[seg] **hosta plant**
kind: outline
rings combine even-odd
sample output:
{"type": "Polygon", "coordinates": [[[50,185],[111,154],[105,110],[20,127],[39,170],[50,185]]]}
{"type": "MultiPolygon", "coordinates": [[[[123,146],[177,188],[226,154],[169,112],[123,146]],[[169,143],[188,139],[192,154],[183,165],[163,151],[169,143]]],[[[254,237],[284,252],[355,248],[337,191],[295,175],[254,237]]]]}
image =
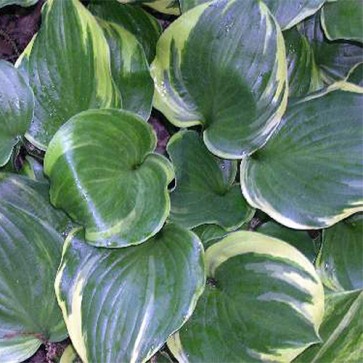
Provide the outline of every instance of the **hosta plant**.
{"type": "MultiPolygon", "coordinates": [[[[43,5],[41,27],[14,65],[0,60],[0,362],[23,362],[42,346],[70,338],[71,343],[60,358],[62,363],[81,361],[93,363],[140,362],[357,362],[362,359],[363,247],[363,91],[362,2],[358,0],[218,0],[142,1],[90,0],[47,0],[43,5]],[[168,145],[154,129],[155,124],[170,136],[168,145]]],[[[31,7],[36,1],[0,0],[0,7],[14,4],[31,7]]]]}

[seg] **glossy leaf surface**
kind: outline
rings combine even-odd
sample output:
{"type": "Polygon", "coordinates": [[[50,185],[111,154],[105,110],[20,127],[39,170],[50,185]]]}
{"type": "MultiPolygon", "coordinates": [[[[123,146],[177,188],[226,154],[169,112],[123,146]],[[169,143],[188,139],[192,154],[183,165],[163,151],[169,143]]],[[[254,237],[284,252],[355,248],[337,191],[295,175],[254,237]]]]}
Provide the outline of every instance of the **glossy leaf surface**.
{"type": "Polygon", "coordinates": [[[13,148],[19,141],[20,137],[25,134],[29,126],[33,116],[34,102],[34,97],[32,91],[26,83],[20,72],[15,69],[10,63],[0,60],[0,167],[6,164],[10,158],[13,148]]]}
{"type": "Polygon", "coordinates": [[[252,0],[242,1],[223,0],[215,2],[203,4],[182,15],[168,27],[159,40],[157,48],[157,55],[151,67],[156,87],[154,106],[164,114],[170,122],[179,127],[187,127],[200,124],[204,130],[204,142],[211,152],[222,158],[238,159],[262,146],[267,140],[278,124],[285,109],[287,97],[286,81],[287,77],[284,45],[280,29],[263,3],[252,0]]]}
{"type": "Polygon", "coordinates": [[[363,43],[363,2],[360,0],[338,0],[334,1],[328,1],[324,6],[322,10],[321,19],[322,26],[327,37],[331,40],[336,40],[340,39],[358,41],[363,43]]]}
{"type": "Polygon", "coordinates": [[[161,32],[161,28],[157,20],[140,7],[126,4],[121,4],[114,0],[102,1],[104,0],[91,0],[88,9],[96,16],[105,20],[113,22],[123,27],[134,35],[135,35],[142,46],[149,62],[150,62],[154,59],[155,55],[156,44],[161,32]]]}
{"type": "Polygon", "coordinates": [[[294,361],[295,363],[318,362],[340,363],[342,362],[357,363],[361,361],[361,349],[363,342],[363,327],[361,319],[363,312],[363,291],[358,291],[338,293],[328,295],[325,304],[326,308],[322,325],[320,329],[320,334],[323,342],[312,346],[294,361]]]}
{"type": "Polygon", "coordinates": [[[288,243],[292,245],[305,255],[312,263],[315,261],[317,254],[317,249],[312,239],[309,235],[307,231],[301,231],[287,228],[273,221],[269,221],[261,225],[256,231],[272,237],[277,238],[288,243]]]}
{"type": "Polygon", "coordinates": [[[20,362],[31,356],[44,341],[61,341],[68,335],[62,317],[61,312],[57,304],[53,286],[57,268],[60,262],[63,237],[54,227],[62,223],[59,212],[55,211],[44,197],[43,191],[45,187],[44,183],[35,182],[23,177],[7,174],[0,174],[0,325],[0,362],[20,362]]]}
{"type": "Polygon", "coordinates": [[[267,361],[282,362],[290,361],[307,347],[319,340],[317,332],[323,316],[324,308],[324,296],[322,284],[311,263],[297,250],[285,242],[258,233],[245,231],[232,233],[206,251],[207,275],[210,279],[191,319],[173,336],[168,341],[168,346],[179,362],[234,362],[238,361],[255,362],[267,361]]]}
{"type": "Polygon", "coordinates": [[[317,262],[317,268],[323,282],[328,288],[338,291],[348,290],[363,289],[363,274],[362,270],[363,262],[363,215],[360,213],[345,220],[324,231],[321,250],[320,250],[317,262]]]}
{"type": "Polygon", "coordinates": [[[190,232],[174,225],[168,224],[159,235],[140,245],[119,249],[104,249],[92,247],[85,243],[81,232],[77,232],[67,240],[61,264],[55,284],[59,303],[61,307],[73,345],[84,362],[145,362],[164,344],[169,335],[179,329],[190,316],[203,289],[205,280],[202,247],[198,238],[190,232]]]}
{"type": "Polygon", "coordinates": [[[154,84],[150,75],[148,63],[143,49],[135,36],[125,29],[113,22],[101,21],[100,23],[105,35],[110,49],[111,63],[111,70],[113,78],[122,98],[122,105],[124,110],[130,111],[135,113],[147,120],[150,116],[154,91],[154,84]]]}
{"type": "Polygon", "coordinates": [[[197,133],[193,131],[182,131],[173,136],[169,142],[167,150],[175,168],[176,178],[176,186],[171,195],[171,220],[187,228],[192,228],[202,224],[211,223],[217,224],[227,229],[235,229],[251,217],[253,212],[243,197],[239,185],[234,182],[237,174],[237,162],[228,160],[220,159],[210,153],[197,133]]]}
{"type": "Polygon", "coordinates": [[[45,172],[51,180],[50,197],[54,205],[65,210],[75,220],[86,227],[86,240],[93,245],[107,247],[120,247],[143,242],[160,230],[169,214],[170,204],[167,186],[174,177],[172,166],[166,158],[153,152],[156,146],[156,137],[150,125],[136,115],[125,111],[110,110],[89,110],[75,116],[64,125],[57,133],[50,144],[45,157],[45,172]]]}
{"type": "Polygon", "coordinates": [[[57,1],[49,0],[43,9],[42,26],[35,38],[26,49],[21,59],[20,66],[26,71],[35,96],[35,105],[34,118],[26,136],[35,145],[39,148],[45,150],[52,137],[61,125],[74,115],[90,108],[99,108],[118,107],[120,103],[120,96],[111,76],[110,61],[108,45],[103,33],[96,20],[83,6],[78,0],[57,1]]]}
{"type": "Polygon", "coordinates": [[[308,229],[328,227],[354,213],[363,209],[362,176],[363,168],[361,155],[363,135],[362,121],[363,105],[363,95],[354,92],[350,85],[343,84],[347,91],[339,90],[327,92],[291,105],[287,111],[275,135],[265,147],[250,157],[243,160],[241,164],[241,182],[243,194],[251,206],[261,209],[281,224],[294,229],[308,229]]]}

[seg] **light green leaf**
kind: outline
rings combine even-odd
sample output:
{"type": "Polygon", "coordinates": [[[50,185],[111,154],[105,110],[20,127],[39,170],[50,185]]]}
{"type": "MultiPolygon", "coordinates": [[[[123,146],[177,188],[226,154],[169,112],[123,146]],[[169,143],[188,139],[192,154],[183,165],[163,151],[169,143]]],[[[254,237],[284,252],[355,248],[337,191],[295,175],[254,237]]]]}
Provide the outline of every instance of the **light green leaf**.
{"type": "Polygon", "coordinates": [[[27,72],[35,97],[35,107],[34,118],[26,137],[40,149],[45,150],[52,137],[61,125],[74,115],[90,108],[101,108],[118,107],[120,103],[120,96],[111,76],[110,61],[108,45],[101,29],[96,20],[83,6],[79,0],[58,1],[48,0],[43,11],[42,26],[33,41],[26,49],[20,60],[20,66],[27,72]]]}
{"type": "Polygon", "coordinates": [[[157,11],[165,14],[176,15],[180,15],[179,2],[178,0],[117,0],[121,3],[126,4],[130,3],[135,4],[142,4],[148,6],[157,11]]]}
{"type": "Polygon", "coordinates": [[[316,265],[319,273],[323,282],[329,289],[339,291],[361,289],[363,288],[363,275],[362,271],[363,261],[363,245],[362,241],[363,231],[363,214],[357,214],[337,224],[323,232],[322,248],[320,250],[316,265]]]}
{"type": "Polygon", "coordinates": [[[210,153],[197,133],[193,131],[181,131],[173,136],[168,144],[167,149],[175,168],[176,176],[176,187],[171,194],[171,210],[170,219],[175,222],[187,228],[193,228],[199,225],[213,223],[230,230],[237,228],[252,217],[253,211],[246,202],[242,195],[239,184],[234,183],[237,172],[237,162],[228,160],[220,159],[210,153]]]}
{"type": "Polygon", "coordinates": [[[0,60],[0,147],[0,167],[5,165],[9,161],[14,146],[18,143],[20,138],[24,135],[28,128],[33,117],[34,101],[34,97],[32,91],[21,75],[10,63],[0,60]]]}
{"type": "Polygon", "coordinates": [[[82,363],[77,353],[73,347],[70,343],[64,351],[60,359],[59,363],[82,363]]]}
{"type": "Polygon", "coordinates": [[[363,335],[363,327],[361,318],[363,314],[363,291],[348,292],[338,293],[328,295],[325,304],[326,308],[323,322],[320,331],[323,343],[312,346],[293,362],[300,363],[312,362],[317,363],[343,363],[341,362],[357,363],[361,362],[362,355],[363,335]]]}
{"type": "Polygon", "coordinates": [[[261,209],[278,222],[288,227],[296,229],[305,229],[324,228],[332,225],[354,213],[363,209],[363,193],[362,176],[363,168],[361,155],[363,135],[362,121],[363,105],[363,95],[352,91],[359,88],[343,82],[340,89],[329,91],[303,100],[289,107],[275,135],[264,148],[241,162],[241,183],[243,194],[251,206],[261,209]]]}
{"type": "Polygon", "coordinates": [[[183,13],[199,5],[207,2],[211,0],[179,0],[180,4],[181,12],[183,13]]]}
{"type": "Polygon", "coordinates": [[[203,289],[205,280],[202,247],[198,238],[190,232],[169,223],[157,236],[140,245],[119,249],[104,249],[92,247],[85,243],[81,232],[77,231],[66,241],[62,261],[55,283],[58,300],[62,310],[73,345],[84,362],[145,362],[161,348],[168,336],[180,328],[190,316],[203,289]]]}
{"type": "Polygon", "coordinates": [[[324,312],[324,294],[322,285],[311,263],[295,248],[285,242],[257,233],[244,231],[232,233],[206,251],[207,275],[209,282],[190,320],[175,334],[168,341],[168,346],[179,362],[289,362],[310,345],[319,341],[318,331],[324,312]]]}
{"type": "Polygon", "coordinates": [[[169,26],[160,38],[157,48],[157,55],[151,67],[156,87],[154,104],[175,126],[186,127],[201,124],[204,130],[204,142],[211,152],[222,158],[238,159],[256,150],[265,143],[277,126],[285,110],[287,98],[287,75],[284,42],[280,29],[264,4],[253,0],[242,1],[230,0],[223,0],[200,5],[180,17],[169,26]]]}
{"type": "Polygon", "coordinates": [[[51,180],[50,194],[52,203],[57,207],[64,209],[74,220],[85,226],[87,242],[93,245],[107,247],[122,247],[143,242],[161,229],[169,213],[170,203],[167,186],[174,177],[172,166],[166,158],[153,152],[156,146],[156,137],[150,125],[136,115],[126,111],[107,109],[109,110],[89,110],[74,116],[59,130],[51,142],[45,157],[45,172],[51,180]]]}
{"type": "Polygon", "coordinates": [[[362,0],[337,0],[333,2],[327,2],[322,9],[321,16],[321,24],[328,39],[333,40],[340,39],[358,41],[363,43],[363,4],[362,0]]]}
{"type": "Polygon", "coordinates": [[[271,12],[275,17],[283,30],[288,29],[292,27],[300,22],[306,18],[314,14],[319,10],[326,0],[267,0],[263,0],[268,7],[271,12]]]}
{"type": "Polygon", "coordinates": [[[121,95],[123,103],[123,109],[134,112],[146,120],[149,118],[151,112],[154,89],[154,84],[150,74],[147,60],[143,49],[137,40],[135,36],[125,29],[115,23],[101,20],[99,22],[103,29],[110,49],[112,75],[121,95]]]}
{"type": "Polygon", "coordinates": [[[258,227],[256,231],[272,237],[277,238],[286,242],[292,245],[305,255],[312,263],[315,261],[317,254],[317,249],[312,239],[309,235],[307,231],[300,231],[288,228],[285,227],[273,221],[270,221],[265,223],[258,227]]]}
{"type": "Polygon", "coordinates": [[[0,0],[0,8],[10,5],[18,5],[24,7],[28,7],[33,5],[39,0],[0,0]]]}
{"type": "Polygon", "coordinates": [[[161,32],[161,27],[155,18],[139,7],[125,4],[121,5],[115,0],[110,0],[106,1],[102,0],[91,0],[88,9],[96,16],[105,20],[113,22],[123,27],[135,36],[143,47],[144,50],[149,63],[154,59],[155,55],[156,44],[161,32]]]}
{"type": "Polygon", "coordinates": [[[352,69],[351,70],[347,78],[347,82],[350,82],[357,85],[361,87],[363,87],[363,63],[361,63],[357,65],[352,69]]]}
{"type": "Polygon", "coordinates": [[[60,310],[57,304],[53,286],[57,268],[60,262],[63,240],[61,235],[55,228],[63,223],[62,216],[52,208],[44,196],[45,183],[35,182],[23,177],[1,173],[0,178],[0,362],[20,362],[31,356],[43,342],[64,340],[67,334],[60,310]]]}

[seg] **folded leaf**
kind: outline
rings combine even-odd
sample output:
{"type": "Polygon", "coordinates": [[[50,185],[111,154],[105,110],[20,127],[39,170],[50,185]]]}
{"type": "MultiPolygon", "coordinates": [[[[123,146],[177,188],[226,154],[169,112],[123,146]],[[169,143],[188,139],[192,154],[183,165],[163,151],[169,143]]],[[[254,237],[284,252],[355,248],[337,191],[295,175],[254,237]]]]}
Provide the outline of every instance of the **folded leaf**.
{"type": "Polygon", "coordinates": [[[200,5],[180,17],[169,26],[160,38],[157,48],[157,55],[151,67],[156,87],[154,104],[175,126],[186,127],[201,124],[204,130],[204,142],[211,152],[222,158],[238,159],[258,149],[265,143],[278,124],[285,109],[287,99],[285,50],[280,29],[264,4],[253,0],[242,1],[230,0],[223,0],[200,5]]]}
{"type": "Polygon", "coordinates": [[[215,223],[227,229],[235,229],[251,218],[253,214],[253,210],[247,203],[242,195],[239,184],[235,183],[238,164],[234,161],[219,159],[210,153],[197,133],[193,131],[181,131],[173,136],[169,142],[167,149],[175,168],[176,176],[176,186],[171,195],[171,210],[170,219],[175,222],[187,228],[193,228],[199,225],[215,223]]]}
{"type": "Polygon", "coordinates": [[[61,125],[74,115],[90,108],[99,108],[118,107],[121,101],[119,93],[112,79],[111,74],[109,51],[107,43],[102,31],[96,20],[83,6],[79,0],[58,1],[48,0],[43,9],[42,26],[36,36],[24,52],[18,63],[27,75],[35,96],[35,105],[34,118],[26,136],[29,140],[40,149],[45,150],[52,137],[61,125]]]}
{"type": "Polygon", "coordinates": [[[32,91],[21,75],[10,63],[0,60],[0,147],[0,167],[5,165],[9,161],[13,148],[18,142],[20,138],[25,134],[31,122],[33,116],[34,102],[34,97],[32,91]]]}
{"type": "Polygon", "coordinates": [[[317,261],[317,268],[323,282],[326,286],[332,290],[341,291],[348,290],[363,289],[363,277],[362,273],[363,259],[363,245],[362,241],[363,231],[363,214],[360,213],[345,220],[324,231],[322,245],[317,261]]]}
{"type": "Polygon", "coordinates": [[[153,152],[156,146],[156,138],[151,126],[135,114],[126,111],[107,109],[109,110],[89,110],[75,116],[58,131],[52,140],[45,157],[45,172],[51,180],[50,198],[55,206],[63,209],[76,221],[85,226],[87,242],[93,245],[105,247],[122,247],[143,242],[161,229],[169,213],[170,203],[167,187],[174,176],[172,166],[166,158],[153,152]]]}
{"type": "Polygon", "coordinates": [[[83,362],[144,362],[157,352],[165,342],[169,335],[181,327],[190,316],[203,289],[205,280],[202,247],[198,238],[190,232],[174,225],[169,224],[159,234],[142,245],[119,249],[105,249],[92,247],[85,243],[82,232],[76,230],[66,242],[61,265],[55,283],[58,300],[62,310],[72,342],[83,362]]]}
{"type": "Polygon", "coordinates": [[[42,343],[49,341],[55,342],[65,339],[67,333],[60,310],[57,304],[53,286],[57,269],[60,262],[63,239],[56,227],[63,223],[64,216],[51,207],[43,192],[47,188],[45,184],[33,181],[26,178],[9,174],[0,174],[0,301],[0,362],[20,362],[33,355],[42,343]]]}
{"type": "Polygon", "coordinates": [[[243,194],[250,205],[263,211],[280,223],[290,228],[303,229],[325,228],[332,225],[354,213],[363,209],[363,192],[362,177],[363,167],[361,155],[363,139],[362,115],[363,111],[363,93],[354,93],[360,89],[344,82],[340,87],[345,89],[331,90],[296,103],[289,107],[275,135],[264,148],[241,162],[241,183],[243,194]]]}
{"type": "Polygon", "coordinates": [[[285,362],[290,361],[310,345],[319,341],[318,330],[324,313],[324,294],[322,285],[311,263],[297,250],[285,242],[253,232],[242,232],[232,233],[206,251],[207,275],[209,282],[190,320],[175,334],[168,341],[168,346],[179,362],[285,362]]]}

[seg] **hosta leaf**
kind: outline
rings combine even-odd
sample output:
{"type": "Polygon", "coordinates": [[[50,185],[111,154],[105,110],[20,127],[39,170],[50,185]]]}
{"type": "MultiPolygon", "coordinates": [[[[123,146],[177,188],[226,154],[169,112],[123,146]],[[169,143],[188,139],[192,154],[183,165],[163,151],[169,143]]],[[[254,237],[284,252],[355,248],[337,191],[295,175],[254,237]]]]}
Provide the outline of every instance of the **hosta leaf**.
{"type": "Polygon", "coordinates": [[[183,13],[197,6],[198,5],[205,3],[211,0],[179,0],[180,4],[181,12],[183,13]]]}
{"type": "Polygon", "coordinates": [[[67,346],[67,347],[64,351],[60,359],[59,363],[82,363],[77,353],[73,347],[71,343],[70,345],[67,346]]]}
{"type": "Polygon", "coordinates": [[[348,292],[338,293],[328,295],[325,304],[326,307],[323,322],[320,331],[323,343],[312,346],[308,349],[293,362],[297,363],[316,362],[342,363],[341,362],[357,363],[361,362],[362,354],[361,350],[363,343],[363,327],[361,318],[363,313],[363,291],[348,292]]]}
{"type": "Polygon", "coordinates": [[[54,226],[61,223],[59,219],[59,212],[55,212],[40,190],[44,189],[44,184],[32,181],[25,178],[8,174],[0,174],[0,321],[0,362],[20,362],[31,356],[43,342],[64,340],[67,334],[60,310],[57,304],[53,286],[57,268],[60,262],[63,239],[54,226]]]}
{"type": "Polygon", "coordinates": [[[33,5],[39,0],[0,0],[0,8],[10,5],[18,5],[24,7],[28,7],[33,5]]]}
{"type": "Polygon", "coordinates": [[[102,108],[115,107],[120,104],[120,95],[111,77],[110,60],[107,42],[96,20],[83,6],[79,0],[58,1],[48,0],[43,11],[42,26],[33,42],[27,48],[21,59],[20,66],[26,70],[35,96],[35,105],[34,118],[26,137],[39,148],[45,150],[52,137],[61,125],[74,115],[90,108],[102,108]]]}
{"type": "Polygon", "coordinates": [[[9,161],[13,148],[18,142],[20,137],[24,135],[28,128],[33,117],[34,101],[34,97],[32,91],[21,75],[10,63],[0,60],[0,146],[0,167],[5,165],[9,161]]]}
{"type": "Polygon", "coordinates": [[[19,172],[19,174],[26,176],[31,179],[46,182],[48,182],[43,172],[43,166],[38,160],[34,158],[29,155],[26,155],[21,169],[19,172]]]}
{"type": "Polygon", "coordinates": [[[363,260],[363,245],[362,241],[363,231],[363,214],[357,214],[343,221],[324,231],[321,250],[320,250],[317,262],[317,268],[323,282],[328,288],[339,291],[361,289],[363,288],[363,276],[362,272],[363,260]]]}
{"type": "Polygon", "coordinates": [[[235,229],[247,220],[252,217],[253,210],[248,205],[242,195],[239,184],[234,183],[237,171],[237,163],[233,161],[220,159],[210,153],[197,133],[193,131],[182,131],[173,136],[168,145],[167,150],[172,160],[176,174],[176,187],[171,196],[171,220],[187,228],[192,228],[202,224],[215,223],[227,229],[235,229]]]}
{"type": "Polygon", "coordinates": [[[328,39],[333,40],[342,39],[363,42],[363,4],[361,0],[335,0],[337,1],[327,2],[322,9],[321,16],[321,24],[328,39]]]}
{"type": "Polygon", "coordinates": [[[125,4],[121,5],[115,0],[110,0],[106,1],[102,0],[92,0],[88,7],[91,12],[98,17],[115,23],[123,27],[130,32],[135,35],[138,40],[143,47],[147,58],[150,63],[155,58],[155,52],[156,44],[161,32],[161,28],[157,20],[141,8],[139,7],[125,4]]]}
{"type": "Polygon", "coordinates": [[[361,87],[363,87],[363,63],[360,63],[351,70],[348,76],[347,81],[357,85],[361,87]]]}
{"type": "Polygon", "coordinates": [[[276,18],[282,29],[287,29],[292,27],[300,22],[304,19],[316,13],[326,0],[298,0],[300,1],[292,0],[263,0],[268,7],[271,12],[276,18]]]}
{"type": "Polygon", "coordinates": [[[363,47],[358,44],[350,42],[336,41],[331,42],[327,40],[321,28],[319,13],[309,18],[305,21],[299,24],[297,28],[302,35],[311,45],[314,55],[316,65],[318,66],[319,72],[323,80],[326,84],[330,84],[337,80],[345,79],[350,70],[356,65],[363,62],[363,47]]]}
{"type": "Polygon", "coordinates": [[[215,243],[222,239],[222,238],[228,234],[228,231],[221,227],[217,225],[213,224],[206,224],[197,227],[193,229],[193,232],[197,234],[201,241],[205,249],[215,243]]]}
{"type": "Polygon", "coordinates": [[[117,0],[121,3],[126,3],[141,4],[148,6],[157,11],[163,13],[173,15],[180,15],[179,2],[178,0],[117,0]]]}
{"type": "Polygon", "coordinates": [[[263,361],[286,362],[292,359],[306,348],[319,340],[317,332],[323,316],[324,308],[324,294],[322,285],[311,263],[295,248],[285,242],[258,233],[245,231],[232,233],[206,251],[207,275],[210,280],[190,320],[173,336],[168,341],[168,346],[179,362],[259,362],[263,361]]]}
{"type": "Polygon", "coordinates": [[[136,115],[125,111],[108,109],[110,110],[89,110],[75,116],[64,125],[57,133],[50,144],[45,157],[45,173],[50,177],[51,183],[50,196],[53,204],[63,209],[76,221],[85,226],[87,242],[97,246],[120,247],[143,242],[160,230],[169,213],[170,203],[167,186],[174,177],[172,167],[169,161],[161,155],[152,153],[156,146],[156,138],[151,126],[136,115]]]}
{"type": "Polygon", "coordinates": [[[112,75],[121,95],[123,103],[123,109],[136,113],[147,121],[150,116],[154,91],[154,84],[150,75],[148,63],[143,49],[134,35],[115,23],[104,21],[99,21],[102,27],[110,48],[111,64],[112,75]]]}
{"type": "Polygon", "coordinates": [[[174,225],[168,224],[160,234],[141,245],[118,249],[104,249],[92,247],[85,243],[81,232],[77,232],[67,240],[63,253],[62,261],[55,283],[58,300],[62,310],[73,345],[84,362],[145,362],[164,344],[169,335],[179,329],[190,316],[202,291],[205,280],[202,247],[198,238],[190,232],[174,225]]]}
{"type": "Polygon", "coordinates": [[[186,127],[201,124],[204,129],[204,140],[209,150],[220,157],[236,159],[250,153],[263,145],[277,126],[285,109],[287,99],[285,50],[281,33],[279,28],[263,3],[252,0],[242,1],[223,0],[200,5],[180,17],[169,26],[158,42],[157,55],[151,67],[156,87],[154,104],[175,126],[186,127]]]}
{"type": "Polygon", "coordinates": [[[277,238],[286,242],[292,245],[305,255],[311,262],[315,261],[317,253],[317,249],[312,239],[309,235],[307,231],[300,231],[288,228],[285,227],[273,221],[269,221],[261,225],[257,230],[259,232],[272,237],[277,238]]]}
{"type": "Polygon", "coordinates": [[[362,121],[363,103],[363,94],[356,93],[350,84],[342,84],[343,89],[332,90],[291,105],[287,111],[275,135],[265,147],[241,162],[241,183],[243,193],[250,205],[262,210],[280,223],[290,228],[301,229],[324,228],[330,226],[363,208],[363,193],[362,176],[363,168],[361,155],[363,135],[362,121]]]}

